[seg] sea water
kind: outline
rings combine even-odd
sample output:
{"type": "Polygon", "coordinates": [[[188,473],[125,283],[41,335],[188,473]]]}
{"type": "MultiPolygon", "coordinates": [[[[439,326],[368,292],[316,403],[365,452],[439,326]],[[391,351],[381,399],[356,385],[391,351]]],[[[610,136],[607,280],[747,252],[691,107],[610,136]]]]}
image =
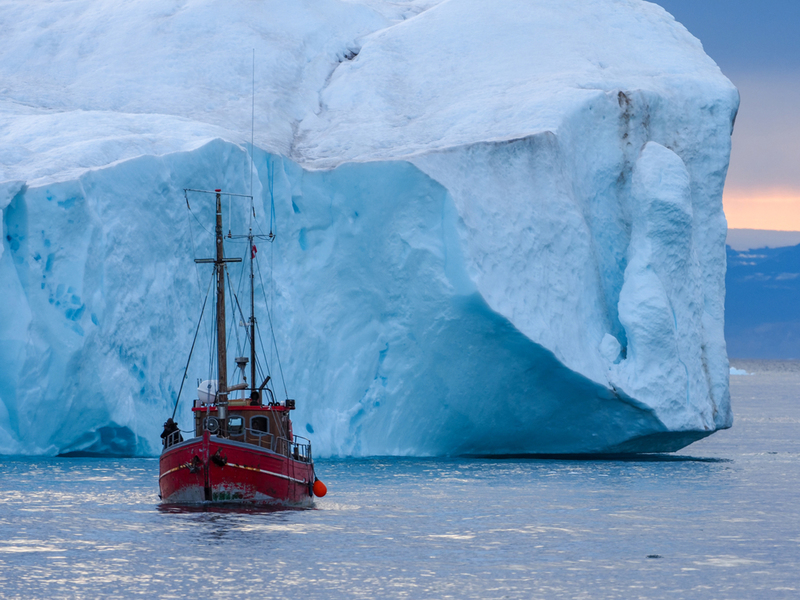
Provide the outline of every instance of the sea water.
{"type": "Polygon", "coordinates": [[[317,468],[330,493],[309,510],[178,509],[160,506],[157,494],[157,459],[3,459],[0,468],[0,596],[4,598],[181,598],[185,597],[240,598],[790,598],[800,597],[800,400],[800,362],[735,362],[733,366],[754,374],[731,376],[735,422],[733,429],[716,434],[673,455],[616,460],[474,459],[410,459],[318,460],[317,468]]]}

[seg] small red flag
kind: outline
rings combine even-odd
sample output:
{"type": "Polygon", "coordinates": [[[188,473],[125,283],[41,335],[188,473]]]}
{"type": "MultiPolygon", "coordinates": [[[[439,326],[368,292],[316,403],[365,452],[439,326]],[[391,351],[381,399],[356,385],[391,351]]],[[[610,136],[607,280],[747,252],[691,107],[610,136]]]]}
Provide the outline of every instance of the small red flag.
{"type": "Polygon", "coordinates": [[[251,259],[254,259],[256,256],[257,252],[257,248],[255,244],[252,245],[251,254],[251,259]]]}

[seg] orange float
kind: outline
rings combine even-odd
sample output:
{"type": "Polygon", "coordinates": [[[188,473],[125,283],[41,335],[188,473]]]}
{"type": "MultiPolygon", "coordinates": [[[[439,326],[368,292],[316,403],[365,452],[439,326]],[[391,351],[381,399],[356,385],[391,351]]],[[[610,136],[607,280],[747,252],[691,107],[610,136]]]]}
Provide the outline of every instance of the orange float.
{"type": "Polygon", "coordinates": [[[316,479],[313,485],[313,492],[315,496],[320,497],[324,497],[327,492],[327,488],[324,483],[320,479],[316,479]]]}

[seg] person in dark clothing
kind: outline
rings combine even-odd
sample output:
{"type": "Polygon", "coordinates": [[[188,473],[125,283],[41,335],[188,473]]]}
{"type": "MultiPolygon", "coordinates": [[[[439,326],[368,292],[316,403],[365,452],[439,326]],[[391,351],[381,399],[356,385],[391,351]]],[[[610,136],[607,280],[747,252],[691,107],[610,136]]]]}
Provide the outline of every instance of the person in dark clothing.
{"type": "Polygon", "coordinates": [[[177,424],[172,418],[169,418],[164,424],[164,429],[161,435],[162,441],[162,445],[167,446],[167,444],[172,445],[183,441],[182,435],[179,432],[177,436],[169,436],[180,429],[177,424]]]}
{"type": "Polygon", "coordinates": [[[260,394],[257,390],[253,390],[250,396],[250,405],[253,406],[261,406],[260,394]]]}

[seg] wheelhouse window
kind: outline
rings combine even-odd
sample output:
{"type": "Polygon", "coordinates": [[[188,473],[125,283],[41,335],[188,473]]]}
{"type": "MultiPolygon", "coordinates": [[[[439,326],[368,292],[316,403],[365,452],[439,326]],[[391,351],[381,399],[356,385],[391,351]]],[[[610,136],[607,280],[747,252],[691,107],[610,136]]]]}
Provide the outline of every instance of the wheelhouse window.
{"type": "Polygon", "coordinates": [[[262,415],[259,415],[251,417],[250,422],[250,428],[256,435],[268,433],[269,429],[269,425],[268,418],[262,415]]]}
{"type": "Polygon", "coordinates": [[[239,416],[230,416],[228,419],[228,430],[230,435],[237,435],[242,433],[244,429],[244,421],[243,417],[239,416]]]}

